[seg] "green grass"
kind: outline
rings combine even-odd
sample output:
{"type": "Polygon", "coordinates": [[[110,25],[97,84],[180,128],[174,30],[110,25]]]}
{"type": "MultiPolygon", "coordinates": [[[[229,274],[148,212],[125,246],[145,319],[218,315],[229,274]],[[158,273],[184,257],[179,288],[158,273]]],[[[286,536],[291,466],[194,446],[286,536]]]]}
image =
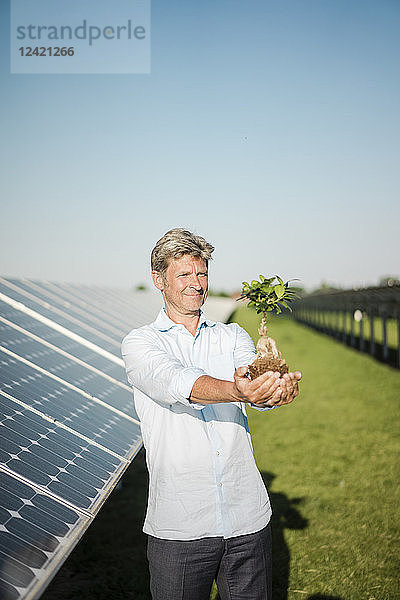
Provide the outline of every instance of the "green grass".
{"type": "MultiPolygon", "coordinates": [[[[291,368],[301,370],[303,374],[300,394],[293,404],[265,413],[248,410],[257,463],[269,490],[273,511],[274,571],[273,600],[394,600],[400,597],[399,574],[399,420],[400,372],[384,365],[329,338],[286,318],[271,319],[270,331],[291,368]]],[[[139,453],[124,477],[122,489],[113,493],[91,527],[44,594],[41,600],[150,600],[146,559],[145,537],[141,532],[146,500],[147,477],[143,453],[139,453]]],[[[259,317],[243,306],[236,312],[236,319],[256,338],[259,317]]]]}
{"type": "MultiPolygon", "coordinates": [[[[399,425],[400,373],[336,342],[288,319],[279,317],[271,320],[270,333],[276,340],[291,369],[302,370],[301,393],[293,404],[268,413],[248,412],[257,463],[269,488],[275,516],[273,520],[276,548],[274,559],[274,600],[306,598],[322,595],[349,600],[358,599],[394,599],[400,597],[400,588],[398,584],[399,564],[399,425]]],[[[244,306],[236,312],[235,318],[256,340],[259,317],[244,306]]]]}

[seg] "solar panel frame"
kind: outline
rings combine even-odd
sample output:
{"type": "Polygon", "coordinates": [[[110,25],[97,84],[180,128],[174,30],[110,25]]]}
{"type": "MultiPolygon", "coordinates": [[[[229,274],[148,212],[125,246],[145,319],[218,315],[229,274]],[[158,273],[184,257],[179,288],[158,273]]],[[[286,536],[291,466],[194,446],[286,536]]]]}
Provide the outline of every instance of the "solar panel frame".
{"type": "Polygon", "coordinates": [[[0,479],[7,476],[16,490],[21,485],[27,486],[40,505],[25,499],[16,511],[7,506],[14,494],[0,490],[0,592],[7,600],[37,598],[89,525],[142,445],[141,432],[120,354],[120,340],[131,328],[152,321],[159,309],[159,299],[145,295],[138,297],[104,288],[0,278],[0,439],[0,479]],[[55,516],[56,511],[71,510],[77,518],[75,524],[70,527],[55,516]],[[37,545],[49,543],[44,557],[39,553],[45,550],[32,546],[34,538],[37,545]],[[36,539],[40,529],[47,532],[41,542],[36,539]]]}

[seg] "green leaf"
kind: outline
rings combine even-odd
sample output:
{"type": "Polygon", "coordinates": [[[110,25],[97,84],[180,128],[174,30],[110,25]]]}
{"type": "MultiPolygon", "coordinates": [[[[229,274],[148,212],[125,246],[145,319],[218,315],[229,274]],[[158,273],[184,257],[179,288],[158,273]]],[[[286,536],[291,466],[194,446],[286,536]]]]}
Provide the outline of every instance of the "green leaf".
{"type": "Polygon", "coordinates": [[[264,284],[262,287],[262,292],[268,295],[271,295],[273,293],[273,289],[275,289],[269,285],[264,284]]]}
{"type": "Polygon", "coordinates": [[[259,281],[253,279],[251,282],[243,281],[243,288],[241,292],[240,300],[248,299],[248,305],[255,308],[258,313],[276,312],[278,315],[285,308],[289,308],[287,303],[293,301],[297,296],[296,291],[289,288],[289,282],[284,282],[278,275],[268,278],[261,274],[259,274],[259,281]],[[279,283],[273,283],[277,281],[279,283]]]}

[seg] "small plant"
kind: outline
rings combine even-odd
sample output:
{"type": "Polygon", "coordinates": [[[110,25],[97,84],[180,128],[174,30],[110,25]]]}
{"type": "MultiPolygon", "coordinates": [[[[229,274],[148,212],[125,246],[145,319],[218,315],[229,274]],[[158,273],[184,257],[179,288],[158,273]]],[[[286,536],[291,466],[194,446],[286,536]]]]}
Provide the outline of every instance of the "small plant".
{"type": "Polygon", "coordinates": [[[260,280],[253,280],[250,284],[244,280],[241,295],[238,300],[248,299],[248,306],[254,307],[257,313],[263,315],[258,332],[260,336],[256,346],[257,352],[257,358],[249,367],[250,376],[253,379],[267,371],[277,371],[283,374],[288,372],[288,367],[277,348],[275,340],[267,336],[267,312],[281,313],[283,308],[291,309],[289,305],[296,297],[296,290],[289,288],[289,282],[284,283],[282,279],[278,276],[267,278],[260,274],[260,280]]]}

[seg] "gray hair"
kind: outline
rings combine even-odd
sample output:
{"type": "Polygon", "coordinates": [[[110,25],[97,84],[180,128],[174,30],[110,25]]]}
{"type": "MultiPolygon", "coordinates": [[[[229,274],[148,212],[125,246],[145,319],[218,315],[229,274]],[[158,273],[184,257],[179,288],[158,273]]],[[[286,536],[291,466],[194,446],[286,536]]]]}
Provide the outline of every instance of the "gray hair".
{"type": "Polygon", "coordinates": [[[151,270],[160,272],[164,277],[168,266],[171,260],[180,258],[185,255],[202,258],[208,265],[208,260],[211,259],[211,255],[215,248],[202,237],[194,234],[182,228],[175,228],[168,231],[156,244],[151,253],[151,270]]]}

